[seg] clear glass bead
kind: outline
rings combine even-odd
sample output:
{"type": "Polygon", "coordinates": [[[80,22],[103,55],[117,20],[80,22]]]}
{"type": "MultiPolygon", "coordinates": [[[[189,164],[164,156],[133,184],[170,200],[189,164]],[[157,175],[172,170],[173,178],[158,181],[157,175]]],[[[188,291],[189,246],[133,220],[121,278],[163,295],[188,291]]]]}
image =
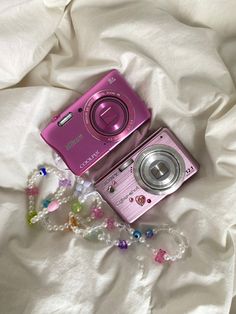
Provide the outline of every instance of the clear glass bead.
{"type": "Polygon", "coordinates": [[[182,258],[182,254],[180,253],[179,252],[176,256],[177,259],[181,259],[182,258]]]}
{"type": "Polygon", "coordinates": [[[105,238],[103,234],[98,234],[98,240],[103,241],[105,238]]]}

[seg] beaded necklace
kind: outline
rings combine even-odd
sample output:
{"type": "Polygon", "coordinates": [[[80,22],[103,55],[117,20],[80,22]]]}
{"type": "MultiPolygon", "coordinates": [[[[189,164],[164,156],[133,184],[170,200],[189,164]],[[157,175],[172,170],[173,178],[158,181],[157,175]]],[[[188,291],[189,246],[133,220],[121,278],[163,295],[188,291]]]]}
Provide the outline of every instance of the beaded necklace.
{"type": "Polygon", "coordinates": [[[102,202],[99,194],[91,188],[92,186],[91,182],[78,178],[76,180],[76,186],[74,190],[71,180],[66,177],[63,171],[51,166],[44,166],[34,170],[28,181],[26,192],[28,196],[28,205],[27,220],[30,225],[40,222],[49,231],[60,232],[71,231],[79,237],[90,240],[97,240],[104,243],[109,246],[115,246],[122,250],[126,250],[132,245],[140,244],[145,246],[151,251],[154,261],[161,264],[182,259],[188,247],[187,241],[183,234],[166,224],[158,224],[155,228],[149,227],[143,231],[131,227],[131,225],[121,222],[110,216],[106,217],[102,207],[102,202]],[[47,176],[51,174],[56,175],[59,180],[57,190],[53,196],[45,198],[41,203],[41,207],[36,211],[35,198],[39,193],[39,190],[35,182],[40,178],[47,176]],[[165,232],[171,237],[177,248],[173,254],[169,254],[165,249],[153,247],[153,240],[161,232],[165,232]],[[52,223],[49,217],[51,213],[57,211],[64,204],[70,203],[70,210],[68,214],[68,221],[63,224],[58,225],[52,223]],[[86,200],[92,196],[95,203],[86,211],[86,200]],[[114,239],[115,230],[120,235],[114,239]],[[120,236],[125,234],[126,238],[120,236]]]}

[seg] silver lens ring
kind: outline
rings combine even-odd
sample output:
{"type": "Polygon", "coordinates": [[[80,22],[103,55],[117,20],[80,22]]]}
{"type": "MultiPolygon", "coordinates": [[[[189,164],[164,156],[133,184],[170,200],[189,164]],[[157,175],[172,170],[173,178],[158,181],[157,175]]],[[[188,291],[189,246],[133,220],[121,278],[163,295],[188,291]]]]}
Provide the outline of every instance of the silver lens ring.
{"type": "Polygon", "coordinates": [[[170,194],[177,190],[182,184],[184,180],[185,174],[185,164],[183,159],[179,153],[174,149],[169,146],[163,145],[152,145],[145,149],[140,153],[135,161],[134,166],[134,175],[136,180],[141,187],[146,191],[152,194],[158,195],[165,194],[170,194]]]}

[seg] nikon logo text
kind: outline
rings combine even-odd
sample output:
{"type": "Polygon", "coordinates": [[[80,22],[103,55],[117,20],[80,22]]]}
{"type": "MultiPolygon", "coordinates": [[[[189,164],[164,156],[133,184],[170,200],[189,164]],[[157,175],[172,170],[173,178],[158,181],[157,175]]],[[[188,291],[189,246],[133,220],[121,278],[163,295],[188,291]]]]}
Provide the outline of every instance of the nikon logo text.
{"type": "Polygon", "coordinates": [[[99,152],[98,150],[95,152],[81,164],[80,165],[80,169],[83,169],[86,165],[87,167],[87,164],[91,163],[97,156],[98,158],[99,152]]]}
{"type": "Polygon", "coordinates": [[[71,150],[74,146],[75,145],[80,142],[80,141],[83,137],[82,134],[79,134],[78,136],[71,140],[66,144],[66,149],[67,151],[71,150]]]}

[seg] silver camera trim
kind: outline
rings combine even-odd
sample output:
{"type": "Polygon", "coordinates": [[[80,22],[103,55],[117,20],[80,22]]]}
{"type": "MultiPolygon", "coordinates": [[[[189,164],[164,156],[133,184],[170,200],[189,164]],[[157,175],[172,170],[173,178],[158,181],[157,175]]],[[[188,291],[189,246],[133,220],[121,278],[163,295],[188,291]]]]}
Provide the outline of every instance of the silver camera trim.
{"type": "Polygon", "coordinates": [[[157,195],[170,194],[176,191],[182,184],[184,180],[185,176],[185,163],[182,157],[176,150],[169,146],[161,144],[155,144],[144,149],[137,157],[134,163],[134,176],[137,182],[143,190],[152,194],[157,195]],[[179,173],[178,177],[174,183],[168,188],[158,189],[154,189],[146,185],[147,184],[143,181],[142,176],[140,173],[140,169],[141,165],[145,159],[146,159],[149,154],[155,152],[155,151],[160,152],[164,152],[168,154],[176,160],[179,167],[179,173]]]}

